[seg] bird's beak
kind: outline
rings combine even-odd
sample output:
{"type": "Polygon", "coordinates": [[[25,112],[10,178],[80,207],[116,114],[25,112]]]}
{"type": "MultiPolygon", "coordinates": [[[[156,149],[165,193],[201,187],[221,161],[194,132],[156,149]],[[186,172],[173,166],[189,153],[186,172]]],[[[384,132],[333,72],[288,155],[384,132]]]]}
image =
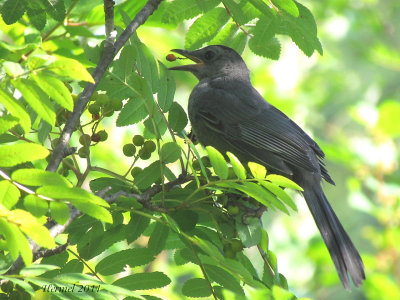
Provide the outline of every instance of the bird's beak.
{"type": "Polygon", "coordinates": [[[172,49],[171,51],[179,54],[184,56],[184,57],[188,58],[194,62],[195,62],[195,64],[183,65],[169,68],[169,70],[173,70],[190,71],[194,71],[196,70],[204,64],[202,60],[195,55],[195,51],[190,51],[179,49],[172,49]]]}

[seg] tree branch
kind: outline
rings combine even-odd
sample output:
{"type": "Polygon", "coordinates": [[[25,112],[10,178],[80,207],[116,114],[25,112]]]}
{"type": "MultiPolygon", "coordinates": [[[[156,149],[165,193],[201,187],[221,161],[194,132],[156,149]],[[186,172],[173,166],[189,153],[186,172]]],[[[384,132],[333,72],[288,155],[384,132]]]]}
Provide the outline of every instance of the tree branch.
{"type": "Polygon", "coordinates": [[[46,170],[55,172],[65,154],[64,154],[71,136],[79,121],[80,117],[84,110],[94,91],[104,74],[106,70],[113,60],[115,56],[133,33],[138,29],[157,8],[162,0],[149,0],[124,31],[117,40],[115,44],[112,44],[114,31],[112,27],[114,23],[111,19],[115,14],[109,10],[113,10],[114,4],[113,0],[104,0],[105,14],[106,18],[105,22],[106,26],[106,34],[110,34],[106,38],[106,43],[102,55],[98,64],[92,75],[95,83],[88,83],[76,103],[72,112],[65,125],[53,154],[46,170]]]}

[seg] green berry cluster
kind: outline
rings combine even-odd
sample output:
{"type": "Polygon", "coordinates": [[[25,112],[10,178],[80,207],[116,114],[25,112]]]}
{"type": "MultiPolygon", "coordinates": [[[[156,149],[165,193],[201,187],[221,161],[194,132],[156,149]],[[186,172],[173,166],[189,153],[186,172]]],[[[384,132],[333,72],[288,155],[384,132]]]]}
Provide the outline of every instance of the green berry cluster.
{"type": "Polygon", "coordinates": [[[139,135],[135,135],[132,139],[132,143],[125,144],[123,147],[123,152],[125,156],[130,157],[134,156],[137,152],[137,148],[139,148],[138,153],[139,158],[143,160],[145,160],[149,159],[151,155],[156,149],[156,144],[151,140],[145,140],[143,136],[139,135]]]}
{"type": "Polygon", "coordinates": [[[92,100],[91,98],[92,103],[88,106],[88,111],[92,114],[92,118],[95,120],[99,119],[101,115],[104,117],[109,117],[113,115],[115,111],[119,111],[123,108],[123,104],[122,100],[114,98],[109,98],[107,94],[99,94],[98,92],[94,92],[92,96],[92,100]]]}
{"type": "Polygon", "coordinates": [[[242,242],[238,239],[234,239],[224,242],[223,250],[224,254],[225,257],[228,258],[234,259],[236,257],[236,253],[237,253],[243,250],[243,246],[242,242]]]}

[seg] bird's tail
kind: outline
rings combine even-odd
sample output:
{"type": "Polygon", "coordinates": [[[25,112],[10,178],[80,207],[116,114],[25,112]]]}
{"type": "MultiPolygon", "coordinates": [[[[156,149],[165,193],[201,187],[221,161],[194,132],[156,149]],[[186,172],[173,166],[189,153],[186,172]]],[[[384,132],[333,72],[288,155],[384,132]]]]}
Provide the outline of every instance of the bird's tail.
{"type": "Polygon", "coordinates": [[[304,189],[304,196],[317,226],[328,249],[342,283],[346,290],[350,290],[349,273],[355,286],[359,286],[365,278],[363,262],[357,250],[335,214],[324,193],[320,185],[311,185],[305,188],[304,189]]]}

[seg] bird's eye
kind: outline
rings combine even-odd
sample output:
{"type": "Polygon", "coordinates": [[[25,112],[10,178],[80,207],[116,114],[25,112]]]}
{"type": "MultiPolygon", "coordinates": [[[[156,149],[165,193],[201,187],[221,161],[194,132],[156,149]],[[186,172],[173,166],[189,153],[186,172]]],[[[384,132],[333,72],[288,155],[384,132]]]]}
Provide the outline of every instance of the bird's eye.
{"type": "Polygon", "coordinates": [[[215,53],[211,51],[207,51],[204,56],[206,60],[211,60],[215,55],[215,53]]]}

